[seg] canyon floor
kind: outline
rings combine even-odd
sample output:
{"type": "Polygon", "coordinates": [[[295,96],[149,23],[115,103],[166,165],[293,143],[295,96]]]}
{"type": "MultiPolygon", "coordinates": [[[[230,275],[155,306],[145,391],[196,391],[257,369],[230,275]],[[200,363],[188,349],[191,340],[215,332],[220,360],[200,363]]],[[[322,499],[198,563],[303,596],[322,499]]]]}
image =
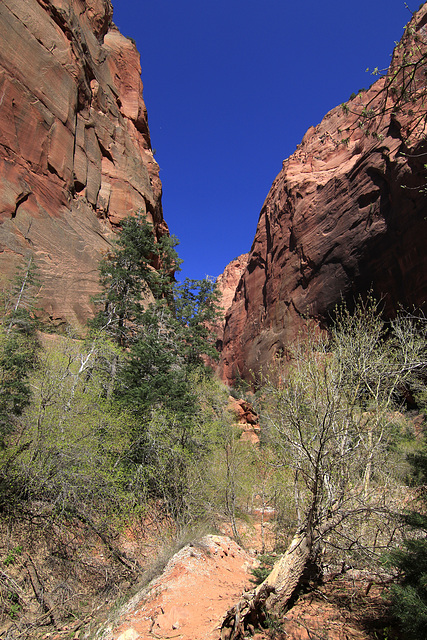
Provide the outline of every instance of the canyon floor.
{"type": "MultiPolygon", "coordinates": [[[[204,536],[200,542],[186,546],[171,559],[162,575],[118,612],[117,618],[96,637],[105,640],[218,640],[222,620],[227,610],[237,602],[243,591],[253,588],[251,569],[257,564],[254,554],[244,550],[227,536],[204,536]]],[[[388,619],[383,586],[364,573],[349,570],[343,574],[330,574],[321,588],[304,595],[279,623],[271,621],[270,628],[254,635],[254,640],[356,640],[374,640],[398,638],[388,619]]]]}
{"type": "MultiPolygon", "coordinates": [[[[122,600],[121,606],[99,607],[84,619],[70,619],[68,623],[54,629],[45,626],[27,635],[12,625],[9,629],[0,633],[0,639],[34,638],[47,640],[219,640],[221,624],[226,612],[239,600],[242,593],[254,587],[252,569],[259,565],[256,549],[261,549],[259,523],[255,523],[252,540],[245,539],[246,550],[227,535],[205,535],[182,548],[170,558],[163,570],[146,586],[134,591],[134,597],[122,600]]],[[[377,576],[347,568],[345,572],[330,570],[321,586],[300,596],[295,605],[279,621],[269,620],[269,628],[255,633],[253,640],[397,640],[401,638],[387,615],[386,587],[377,576]]],[[[268,535],[265,540],[268,548],[270,542],[268,535]]]]}
{"type": "MultiPolygon", "coordinates": [[[[94,626],[70,625],[61,630],[42,635],[44,640],[80,639],[116,640],[219,640],[222,619],[229,608],[236,603],[243,591],[253,587],[251,570],[257,563],[254,553],[246,551],[227,536],[207,535],[198,542],[186,546],[173,556],[160,576],[109,617],[109,621],[94,633],[94,626]]],[[[388,617],[383,585],[367,574],[350,570],[343,574],[330,574],[320,588],[300,597],[296,604],[279,622],[271,621],[268,629],[254,633],[253,640],[397,640],[401,638],[388,617]]]]}
{"type": "Polygon", "coordinates": [[[237,545],[233,540],[224,536],[209,535],[202,538],[199,542],[186,546],[171,559],[162,575],[152,583],[147,591],[136,596],[119,614],[118,626],[102,634],[103,640],[151,640],[155,638],[174,638],[182,640],[214,640],[219,637],[219,630],[224,613],[234,604],[244,590],[250,587],[251,569],[255,560],[254,556],[237,545]]]}

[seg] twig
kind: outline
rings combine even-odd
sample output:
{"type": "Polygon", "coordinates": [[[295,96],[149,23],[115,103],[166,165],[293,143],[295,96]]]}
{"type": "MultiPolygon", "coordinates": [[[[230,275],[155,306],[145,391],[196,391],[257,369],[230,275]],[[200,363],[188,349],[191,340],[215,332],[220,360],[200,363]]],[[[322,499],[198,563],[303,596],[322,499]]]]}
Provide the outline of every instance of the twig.
{"type": "Polygon", "coordinates": [[[57,629],[57,624],[53,612],[55,608],[51,605],[50,597],[45,592],[43,584],[35,566],[31,558],[27,554],[27,558],[24,564],[29,575],[31,584],[37,600],[42,607],[46,615],[49,615],[52,625],[57,629]]]}

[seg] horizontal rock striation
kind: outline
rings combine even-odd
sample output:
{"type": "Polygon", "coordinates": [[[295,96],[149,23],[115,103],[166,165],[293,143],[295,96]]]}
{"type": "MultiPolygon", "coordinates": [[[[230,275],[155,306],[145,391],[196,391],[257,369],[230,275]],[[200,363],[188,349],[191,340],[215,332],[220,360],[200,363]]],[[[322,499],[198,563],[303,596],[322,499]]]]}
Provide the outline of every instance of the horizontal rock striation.
{"type": "Polygon", "coordinates": [[[41,286],[38,303],[53,323],[66,322],[79,327],[92,312],[90,297],[98,290],[98,259],[108,249],[114,227],[121,219],[137,210],[143,211],[154,224],[158,235],[168,232],[162,216],[159,168],[153,157],[142,90],[139,55],[133,43],[118,32],[112,22],[112,7],[109,0],[3,0],[0,4],[0,269],[8,277],[17,265],[34,255],[41,286]]]}
{"type": "Polygon", "coordinates": [[[220,371],[224,381],[232,382],[237,376],[250,377],[250,372],[259,370],[296,337],[307,315],[326,323],[335,305],[343,298],[351,303],[358,295],[372,289],[375,296],[384,298],[385,312],[391,315],[399,305],[424,307],[427,300],[427,187],[425,121],[427,36],[427,5],[423,6],[407,28],[402,42],[396,50],[388,79],[382,78],[369,89],[328,113],[319,125],[309,129],[294,154],[285,161],[263,205],[247,267],[238,285],[232,305],[227,314],[220,371]],[[412,73],[409,101],[399,93],[412,73]],[[407,59],[420,61],[407,68],[403,77],[402,67],[407,59]],[[413,52],[413,57],[404,59],[404,53],[413,52]]]}

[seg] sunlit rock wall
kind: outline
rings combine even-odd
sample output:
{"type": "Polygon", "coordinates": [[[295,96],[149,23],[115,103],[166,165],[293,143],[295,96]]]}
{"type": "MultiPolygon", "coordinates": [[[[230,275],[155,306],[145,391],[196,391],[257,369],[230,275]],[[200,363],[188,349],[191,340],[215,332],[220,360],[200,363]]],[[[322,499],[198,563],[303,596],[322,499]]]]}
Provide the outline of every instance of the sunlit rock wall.
{"type": "Polygon", "coordinates": [[[0,5],[0,267],[4,277],[12,274],[16,265],[27,262],[30,255],[34,255],[41,284],[38,303],[52,322],[81,326],[92,313],[90,298],[98,289],[98,259],[108,248],[114,226],[124,217],[140,209],[154,222],[157,235],[167,232],[161,209],[161,188],[157,164],[153,158],[141,83],[139,55],[133,43],[118,32],[112,22],[112,6],[108,0],[1,0],[0,5]]]}

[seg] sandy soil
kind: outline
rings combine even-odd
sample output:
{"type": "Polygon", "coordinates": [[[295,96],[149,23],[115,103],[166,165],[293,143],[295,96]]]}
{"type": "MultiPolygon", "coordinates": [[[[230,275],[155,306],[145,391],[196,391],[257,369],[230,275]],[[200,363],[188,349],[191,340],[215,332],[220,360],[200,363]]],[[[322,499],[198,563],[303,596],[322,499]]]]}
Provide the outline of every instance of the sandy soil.
{"type": "MultiPolygon", "coordinates": [[[[113,623],[96,635],[97,640],[219,640],[221,621],[228,609],[238,601],[243,591],[253,588],[251,568],[257,565],[254,554],[244,550],[227,536],[207,535],[197,544],[186,546],[171,559],[162,574],[118,612],[113,623]]],[[[387,606],[383,596],[383,588],[366,573],[350,571],[345,574],[329,575],[321,588],[301,596],[294,607],[277,624],[272,620],[270,629],[255,633],[253,640],[388,640],[401,638],[387,616],[387,606]]]]}
{"type": "Polygon", "coordinates": [[[118,626],[109,629],[100,636],[105,640],[145,640],[162,639],[193,640],[216,640],[219,636],[220,624],[226,612],[240,597],[243,591],[251,587],[251,569],[256,561],[252,555],[241,548],[232,540],[225,536],[207,535],[196,545],[188,545],[171,559],[162,575],[152,583],[142,596],[136,596],[119,614],[118,626]]]}

